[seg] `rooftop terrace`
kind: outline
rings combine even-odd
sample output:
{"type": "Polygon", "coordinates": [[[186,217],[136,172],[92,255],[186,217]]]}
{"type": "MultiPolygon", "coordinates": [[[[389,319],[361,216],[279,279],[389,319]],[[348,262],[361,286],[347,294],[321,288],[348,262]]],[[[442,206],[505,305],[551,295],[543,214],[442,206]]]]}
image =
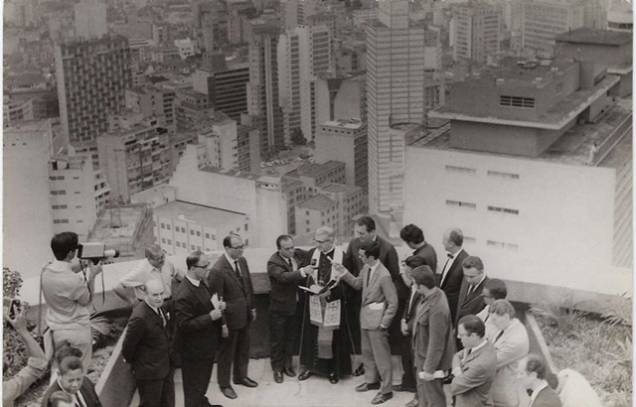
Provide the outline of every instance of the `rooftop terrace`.
{"type": "Polygon", "coordinates": [[[578,29],[563,33],[556,37],[556,42],[565,42],[581,44],[607,45],[614,46],[619,46],[633,42],[631,33],[607,30],[599,30],[587,28],[580,28],[578,29]]]}
{"type": "Polygon", "coordinates": [[[224,210],[218,208],[181,201],[173,201],[154,209],[156,217],[178,218],[184,221],[190,221],[205,226],[219,228],[230,223],[234,224],[238,222],[242,222],[247,215],[239,212],[224,210]]]}

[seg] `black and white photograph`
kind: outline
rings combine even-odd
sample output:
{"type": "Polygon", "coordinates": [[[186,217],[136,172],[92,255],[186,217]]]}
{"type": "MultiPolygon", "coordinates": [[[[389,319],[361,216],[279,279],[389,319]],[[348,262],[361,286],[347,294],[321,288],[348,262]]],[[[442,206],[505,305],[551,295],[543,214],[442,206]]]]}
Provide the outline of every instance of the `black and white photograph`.
{"type": "Polygon", "coordinates": [[[3,407],[632,407],[634,206],[633,151],[633,8],[631,0],[4,0],[2,11],[3,110],[2,123],[3,407]]]}

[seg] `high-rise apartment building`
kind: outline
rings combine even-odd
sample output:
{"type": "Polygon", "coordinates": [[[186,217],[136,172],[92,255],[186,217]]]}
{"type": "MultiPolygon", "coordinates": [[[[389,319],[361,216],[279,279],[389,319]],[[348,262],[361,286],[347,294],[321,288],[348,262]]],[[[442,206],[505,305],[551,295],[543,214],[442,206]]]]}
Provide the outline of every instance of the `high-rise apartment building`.
{"type": "Polygon", "coordinates": [[[299,26],[305,25],[308,17],[320,12],[320,0],[287,0],[282,3],[283,15],[283,25],[285,30],[293,29],[299,26]]]}
{"type": "Polygon", "coordinates": [[[154,116],[163,121],[166,127],[174,131],[176,125],[175,108],[175,103],[176,95],[174,89],[164,87],[160,84],[155,85],[145,85],[125,90],[126,108],[139,112],[145,117],[154,116]]]}
{"type": "Polygon", "coordinates": [[[55,51],[56,78],[61,122],[63,131],[72,145],[95,145],[96,138],[108,130],[108,115],[119,113],[125,107],[125,90],[131,87],[132,77],[128,40],[121,36],[105,36],[98,39],[71,41],[57,45],[55,51]]]}
{"type": "Polygon", "coordinates": [[[274,24],[258,20],[254,20],[251,27],[252,36],[249,45],[249,63],[248,108],[249,115],[254,117],[255,125],[260,131],[260,150],[262,155],[267,156],[276,151],[285,144],[282,128],[282,113],[279,103],[279,97],[277,47],[279,36],[279,28],[274,24]]]}
{"type": "Polygon", "coordinates": [[[366,26],[367,46],[367,95],[369,159],[369,208],[372,213],[399,213],[403,205],[403,188],[405,140],[396,133],[390,131],[392,126],[405,122],[423,123],[425,115],[425,46],[427,39],[427,29],[423,23],[414,23],[409,21],[409,2],[405,0],[380,0],[379,5],[379,18],[366,26]]]}
{"type": "Polygon", "coordinates": [[[552,55],[556,36],[562,33],[576,29],[584,26],[585,20],[585,0],[534,0],[523,2],[522,16],[522,48],[546,55],[552,55]]]}
{"type": "Polygon", "coordinates": [[[472,1],[465,4],[460,5],[455,9],[453,56],[454,60],[471,60],[480,63],[486,63],[489,59],[496,60],[500,51],[500,46],[502,38],[502,27],[503,21],[502,10],[495,5],[484,2],[476,1],[472,1]]]}
{"type": "Polygon", "coordinates": [[[158,125],[156,118],[150,118],[139,121],[134,119],[127,123],[125,117],[113,118],[111,129],[97,140],[100,167],[104,170],[111,190],[112,199],[116,202],[129,202],[131,195],[167,182],[171,172],[171,157],[169,145],[169,135],[166,129],[158,125]]]}

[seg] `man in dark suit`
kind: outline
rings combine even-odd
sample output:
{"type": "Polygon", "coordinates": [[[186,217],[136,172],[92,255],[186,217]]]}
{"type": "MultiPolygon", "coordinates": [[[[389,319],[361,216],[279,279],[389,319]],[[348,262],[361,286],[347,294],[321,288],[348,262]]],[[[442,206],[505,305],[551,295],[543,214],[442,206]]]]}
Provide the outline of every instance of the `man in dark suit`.
{"type": "Polygon", "coordinates": [[[494,347],[485,337],[485,326],[482,320],[474,315],[467,315],[459,320],[457,337],[461,340],[464,349],[457,353],[453,359],[453,379],[450,386],[450,392],[455,398],[455,407],[475,407],[492,406],[492,401],[489,394],[490,389],[496,373],[496,367],[497,361],[494,347]]]}
{"type": "Polygon", "coordinates": [[[561,407],[562,403],[558,395],[548,384],[546,380],[547,370],[544,362],[537,355],[531,354],[528,357],[524,367],[520,372],[518,379],[525,390],[532,391],[529,407],[561,407]]]}
{"type": "MultiPolygon", "coordinates": [[[[428,265],[435,272],[437,265],[437,257],[435,251],[432,246],[425,241],[423,232],[417,225],[410,224],[403,227],[400,232],[400,238],[413,250],[413,256],[419,257],[423,259],[423,263],[416,262],[417,264],[410,269],[424,264],[428,265]]],[[[416,392],[416,380],[414,375],[411,340],[411,334],[406,334],[402,343],[401,354],[403,369],[403,374],[401,384],[393,386],[395,391],[407,391],[416,392]]],[[[411,280],[405,281],[407,287],[412,287],[407,304],[404,308],[403,318],[408,322],[419,300],[419,296],[411,285],[411,280]]],[[[401,329],[404,335],[404,327],[402,324],[401,329]]]]}
{"type": "Polygon", "coordinates": [[[204,282],[211,263],[201,251],[195,251],[186,258],[187,271],[185,277],[177,288],[174,298],[174,305],[178,329],[180,350],[182,359],[182,370],[185,407],[205,407],[212,406],[205,396],[212,373],[215,354],[218,349],[221,338],[221,324],[222,312],[226,306],[224,302],[220,300],[214,305],[212,299],[213,289],[208,289],[204,282]]]}
{"type": "Polygon", "coordinates": [[[209,287],[217,291],[219,296],[226,302],[227,308],[224,312],[225,321],[229,330],[228,337],[222,342],[218,358],[218,383],[223,394],[230,399],[234,399],[238,397],[230,383],[230,372],[233,365],[233,383],[255,388],[258,384],[247,376],[249,359],[250,335],[249,337],[250,322],[256,318],[256,308],[251,278],[247,262],[243,256],[244,242],[238,234],[232,234],[224,237],[223,244],[225,252],[216,262],[208,275],[209,287]]]}
{"type": "MultiPolygon", "coordinates": [[[[379,261],[383,264],[390,274],[398,295],[398,306],[397,315],[402,315],[406,303],[409,297],[410,291],[400,276],[399,261],[397,253],[393,245],[376,234],[376,223],[370,216],[362,216],[356,220],[354,231],[357,237],[349,243],[343,262],[344,267],[348,269],[353,276],[357,277],[364,265],[358,256],[359,249],[368,242],[377,242],[380,247],[379,261]]],[[[360,331],[359,322],[361,295],[359,291],[349,290],[349,311],[348,319],[352,324],[351,328],[354,345],[354,352],[360,355],[360,331]]],[[[393,354],[399,354],[404,340],[400,330],[400,318],[394,318],[389,331],[389,341],[393,354]]],[[[359,367],[354,374],[359,375],[364,373],[363,368],[359,367]]]]}
{"type": "Polygon", "coordinates": [[[270,258],[267,263],[267,271],[271,285],[270,298],[270,339],[271,349],[270,356],[274,379],[276,383],[283,383],[283,372],[293,378],[296,374],[292,364],[293,348],[298,327],[296,312],[298,308],[297,298],[298,294],[298,286],[307,276],[298,266],[304,262],[303,253],[295,248],[293,238],[289,235],[281,235],[276,239],[277,251],[270,258]]]}
{"type": "Polygon", "coordinates": [[[458,228],[453,228],[446,231],[443,237],[443,245],[446,251],[446,259],[439,276],[439,286],[446,294],[449,304],[453,321],[459,320],[456,315],[457,305],[460,290],[462,285],[463,277],[462,261],[469,255],[462,247],[464,238],[462,231],[458,228]]]}
{"type": "Polygon", "coordinates": [[[162,310],[165,295],[163,282],[157,278],[152,278],[145,282],[144,300],[136,305],[128,322],[126,333],[123,343],[122,352],[125,362],[131,363],[140,397],[140,407],[171,407],[175,405],[173,375],[170,357],[172,351],[169,324],[169,314],[162,310]]]}
{"type": "Polygon", "coordinates": [[[437,287],[434,273],[428,266],[424,265],[413,270],[412,274],[417,290],[424,298],[418,306],[413,327],[413,347],[415,366],[418,373],[418,399],[424,401],[423,405],[430,407],[446,407],[446,400],[442,385],[442,379],[452,367],[452,360],[455,353],[455,344],[453,332],[453,326],[446,296],[441,289],[437,287]]]}
{"type": "Polygon", "coordinates": [[[467,256],[462,263],[464,281],[461,287],[457,305],[456,322],[464,316],[470,314],[477,315],[485,306],[485,302],[482,293],[484,287],[488,280],[484,270],[484,265],[480,258],[476,256],[467,256]]]}

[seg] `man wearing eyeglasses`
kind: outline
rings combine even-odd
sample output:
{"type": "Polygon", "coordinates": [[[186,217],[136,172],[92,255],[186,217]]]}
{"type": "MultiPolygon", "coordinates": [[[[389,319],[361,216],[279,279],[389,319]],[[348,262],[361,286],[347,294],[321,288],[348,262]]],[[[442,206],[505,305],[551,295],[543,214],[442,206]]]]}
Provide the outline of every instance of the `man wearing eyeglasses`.
{"type": "Polygon", "coordinates": [[[249,349],[250,339],[249,334],[250,324],[256,317],[256,308],[251,278],[247,261],[243,256],[244,242],[238,234],[232,234],[224,237],[223,244],[225,252],[216,262],[210,271],[208,278],[208,285],[209,289],[217,292],[220,298],[228,304],[224,314],[228,330],[228,337],[222,342],[218,358],[218,381],[221,391],[227,398],[234,399],[238,397],[236,393],[230,384],[230,370],[233,369],[233,383],[249,387],[257,387],[258,384],[247,376],[249,357],[249,349]]]}
{"type": "Polygon", "coordinates": [[[114,291],[118,296],[133,306],[144,299],[146,295],[144,290],[145,282],[152,278],[159,279],[163,282],[164,290],[164,301],[167,307],[171,308],[171,301],[173,286],[184,278],[184,274],[177,271],[174,265],[165,257],[165,253],[160,246],[155,243],[145,248],[145,259],[141,260],[133,269],[120,280],[114,291]]]}

